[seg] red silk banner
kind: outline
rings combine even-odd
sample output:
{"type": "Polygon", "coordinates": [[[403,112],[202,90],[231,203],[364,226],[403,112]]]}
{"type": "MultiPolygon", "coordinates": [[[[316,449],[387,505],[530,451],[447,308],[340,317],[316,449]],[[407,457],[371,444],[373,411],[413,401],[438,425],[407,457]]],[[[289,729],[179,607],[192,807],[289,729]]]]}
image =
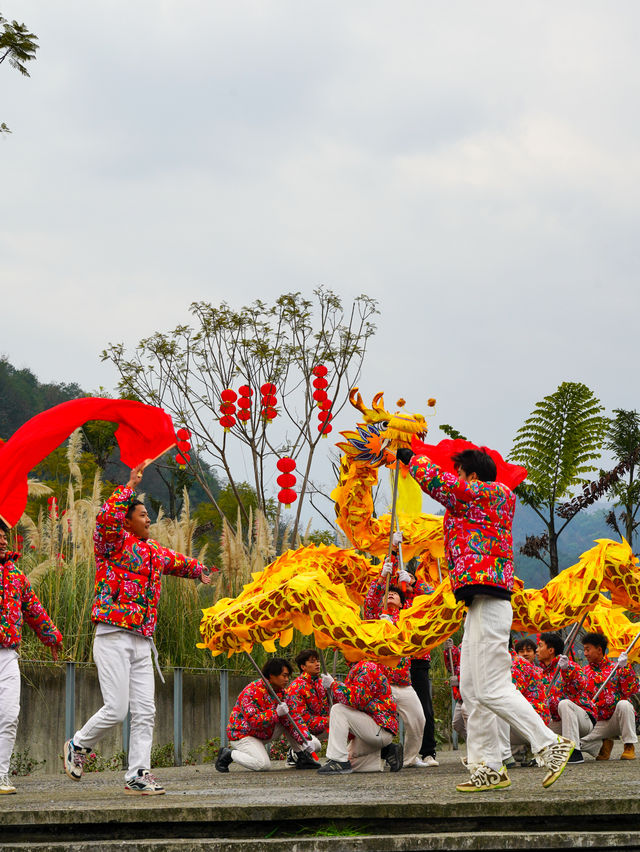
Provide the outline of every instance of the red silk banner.
{"type": "Polygon", "coordinates": [[[452,459],[456,454],[469,449],[478,449],[487,453],[496,464],[496,480],[513,490],[526,479],[527,470],[523,467],[506,462],[498,452],[487,447],[475,445],[471,442],[460,439],[444,439],[436,445],[425,444],[414,436],[412,440],[412,449],[415,454],[425,455],[435,464],[447,472],[456,473],[452,459]]]}
{"type": "Polygon", "coordinates": [[[0,446],[0,517],[10,528],[15,525],[23,513],[27,504],[29,472],[66,439],[77,428],[89,421],[98,420],[119,423],[115,434],[120,450],[120,457],[125,466],[134,467],[147,459],[154,460],[176,444],[177,440],[171,418],[163,409],[130,400],[118,400],[86,397],[63,403],[33,417],[17,430],[6,443],[0,446]]]}

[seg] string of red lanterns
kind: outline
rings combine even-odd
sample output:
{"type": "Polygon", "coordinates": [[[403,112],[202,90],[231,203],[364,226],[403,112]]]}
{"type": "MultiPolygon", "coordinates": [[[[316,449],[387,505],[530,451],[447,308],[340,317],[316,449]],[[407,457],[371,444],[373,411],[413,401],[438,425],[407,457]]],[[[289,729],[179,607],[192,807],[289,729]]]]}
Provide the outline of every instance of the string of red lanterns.
{"type": "Polygon", "coordinates": [[[251,416],[251,398],[253,395],[253,390],[247,385],[241,385],[238,390],[238,411],[237,416],[238,420],[245,422],[249,420],[251,416]]]}
{"type": "Polygon", "coordinates": [[[191,434],[189,430],[184,427],[182,427],[177,430],[176,435],[178,439],[177,445],[178,453],[176,456],[176,462],[182,470],[184,469],[190,460],[190,454],[191,446],[190,442],[191,434]]]}
{"type": "Polygon", "coordinates": [[[237,398],[236,392],[231,389],[224,389],[221,393],[222,405],[221,403],[220,410],[223,416],[220,419],[220,423],[223,427],[225,432],[227,432],[235,425],[236,421],[235,415],[236,409],[235,402],[237,398]]]}
{"type": "Polygon", "coordinates": [[[318,405],[320,410],[318,414],[318,430],[325,439],[332,430],[331,422],[333,416],[330,412],[333,402],[328,396],[326,389],[330,384],[326,378],[328,371],[326,366],[322,364],[318,364],[313,368],[312,373],[316,377],[313,381],[313,386],[315,389],[313,393],[313,398],[318,405]]]}
{"type": "Polygon", "coordinates": [[[276,466],[282,472],[277,478],[277,482],[281,487],[278,497],[279,502],[283,504],[288,509],[297,498],[297,494],[292,487],[296,482],[296,478],[292,472],[296,467],[296,463],[294,459],[290,457],[284,457],[279,459],[276,466]]]}
{"type": "Polygon", "coordinates": [[[262,409],[261,412],[263,418],[269,423],[276,417],[278,412],[275,408],[277,401],[275,384],[271,383],[265,383],[260,388],[262,397],[261,398],[262,409]]]}

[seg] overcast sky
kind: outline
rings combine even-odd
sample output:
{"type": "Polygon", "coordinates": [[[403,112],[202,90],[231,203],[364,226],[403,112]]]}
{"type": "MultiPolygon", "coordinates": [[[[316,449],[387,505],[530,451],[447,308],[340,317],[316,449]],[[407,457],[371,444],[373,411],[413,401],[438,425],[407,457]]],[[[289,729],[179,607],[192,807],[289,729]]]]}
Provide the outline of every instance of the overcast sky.
{"type": "Polygon", "coordinates": [[[640,209],[639,8],[638,2],[455,2],[370,2],[143,0],[132,2],[3,0],[1,13],[24,22],[39,36],[40,49],[27,80],[5,64],[0,67],[0,117],[14,133],[1,139],[0,277],[3,297],[0,352],[46,381],[78,381],[84,388],[115,387],[115,373],[98,358],[109,341],[133,345],[143,336],[185,322],[191,300],[242,304],[324,284],[348,300],[363,292],[379,300],[382,313],[360,385],[366,400],[383,389],[390,405],[403,394],[410,410],[426,412],[426,398],[438,398],[438,419],[505,453],[535,402],[566,380],[586,382],[610,409],[638,406],[638,225],[640,209]]]}

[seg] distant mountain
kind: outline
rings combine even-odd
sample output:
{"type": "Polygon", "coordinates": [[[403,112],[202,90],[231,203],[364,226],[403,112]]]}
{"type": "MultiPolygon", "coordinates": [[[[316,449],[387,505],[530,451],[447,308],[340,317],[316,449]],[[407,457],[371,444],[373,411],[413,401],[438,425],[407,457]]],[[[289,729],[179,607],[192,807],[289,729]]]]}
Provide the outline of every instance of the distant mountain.
{"type": "MultiPolygon", "coordinates": [[[[581,512],[570,522],[558,540],[560,570],[575,564],[583,553],[594,546],[594,540],[600,538],[609,538],[617,540],[615,532],[606,524],[605,519],[609,509],[596,506],[581,512]]],[[[524,543],[527,535],[539,535],[546,531],[545,526],[532,508],[518,502],[513,526],[514,552],[516,573],[524,582],[527,587],[541,588],[549,581],[549,573],[547,567],[540,561],[520,554],[519,549],[524,543]]]]}

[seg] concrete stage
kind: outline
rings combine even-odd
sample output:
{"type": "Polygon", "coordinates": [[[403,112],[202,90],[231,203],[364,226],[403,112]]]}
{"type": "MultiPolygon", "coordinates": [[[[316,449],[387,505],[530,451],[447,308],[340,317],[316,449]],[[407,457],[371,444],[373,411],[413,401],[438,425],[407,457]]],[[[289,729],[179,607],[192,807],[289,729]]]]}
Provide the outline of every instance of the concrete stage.
{"type": "Polygon", "coordinates": [[[15,778],[18,795],[0,797],[0,849],[111,852],[115,850],[216,850],[314,852],[318,850],[358,850],[539,849],[640,849],[640,761],[620,762],[618,743],[611,761],[570,766],[550,790],[542,789],[543,769],[519,768],[511,771],[512,787],[500,792],[459,794],[454,785],[467,777],[457,752],[441,752],[441,767],[323,778],[314,772],[284,768],[283,762],[274,763],[272,772],[252,773],[233,767],[228,775],[219,774],[211,764],[158,770],[155,774],[168,790],[165,796],[137,797],[124,795],[122,773],[91,773],[78,783],[61,774],[15,778]]]}

